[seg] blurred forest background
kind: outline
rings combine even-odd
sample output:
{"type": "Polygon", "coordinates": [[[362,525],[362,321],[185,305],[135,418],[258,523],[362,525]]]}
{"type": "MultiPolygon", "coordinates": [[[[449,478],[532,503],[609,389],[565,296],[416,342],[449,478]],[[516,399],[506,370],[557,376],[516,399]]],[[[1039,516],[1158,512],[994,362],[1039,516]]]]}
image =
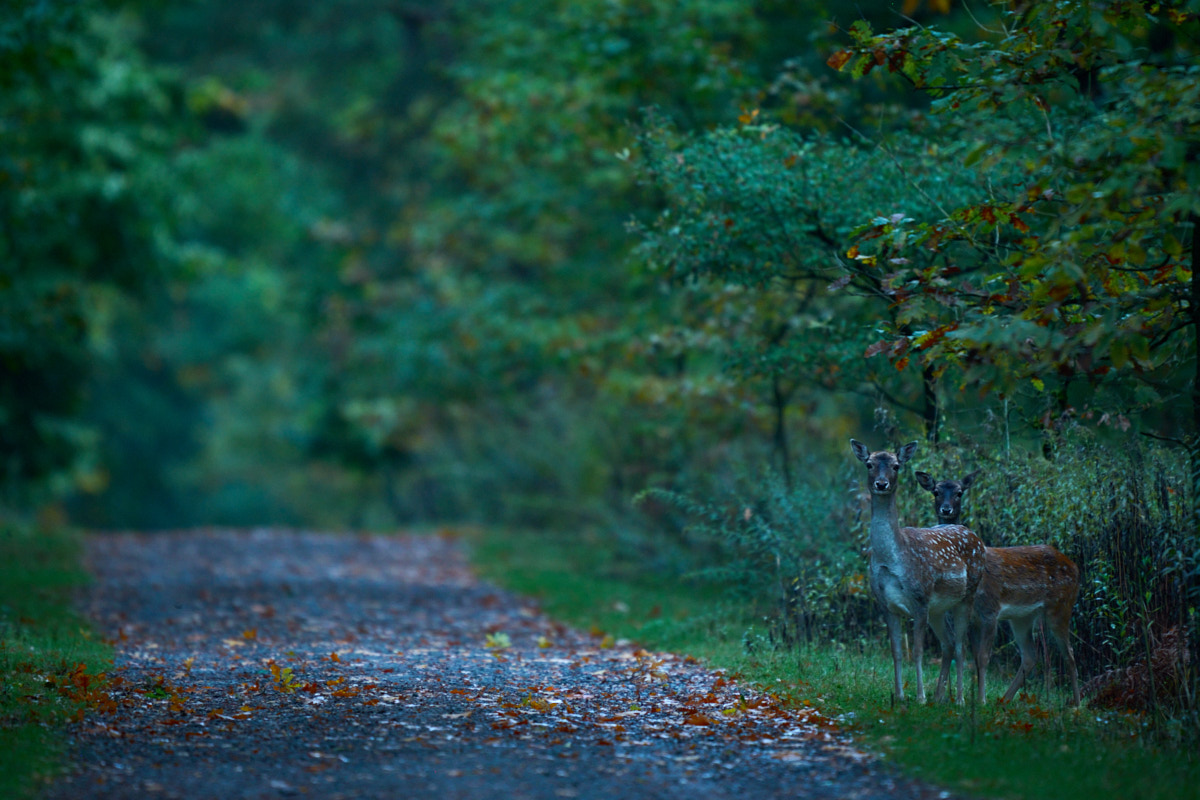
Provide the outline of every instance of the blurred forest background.
{"type": "MultiPolygon", "coordinates": [[[[1200,2],[826,3],[803,0],[504,0],[405,2],[401,0],[3,0],[0,33],[0,495],[5,512],[103,529],[265,524],[343,529],[462,523],[520,527],[604,544],[639,571],[726,581],[763,608],[774,643],[855,638],[878,623],[862,580],[865,519],[850,435],[878,448],[921,439],[916,465],[941,480],[983,469],[966,502],[966,519],[991,545],[1051,541],[1083,566],[1085,584],[1075,616],[1084,679],[1142,657],[1172,629],[1185,631],[1197,608],[1200,285],[1193,276],[1200,210],[1200,2]]],[[[932,525],[931,500],[906,477],[901,519],[932,525]]]]}

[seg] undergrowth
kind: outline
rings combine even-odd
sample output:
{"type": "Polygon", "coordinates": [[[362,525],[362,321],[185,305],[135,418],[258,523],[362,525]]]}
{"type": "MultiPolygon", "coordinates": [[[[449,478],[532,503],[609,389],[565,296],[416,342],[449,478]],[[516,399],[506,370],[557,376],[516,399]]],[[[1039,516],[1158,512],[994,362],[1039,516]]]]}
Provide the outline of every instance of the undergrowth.
{"type": "Polygon", "coordinates": [[[72,594],[87,581],[80,565],[78,537],[58,527],[42,527],[17,523],[0,523],[0,797],[22,797],[34,794],[40,781],[59,769],[65,757],[63,727],[70,721],[81,718],[85,711],[110,701],[103,689],[105,671],[111,664],[112,648],[93,638],[90,628],[71,609],[72,594]]]}

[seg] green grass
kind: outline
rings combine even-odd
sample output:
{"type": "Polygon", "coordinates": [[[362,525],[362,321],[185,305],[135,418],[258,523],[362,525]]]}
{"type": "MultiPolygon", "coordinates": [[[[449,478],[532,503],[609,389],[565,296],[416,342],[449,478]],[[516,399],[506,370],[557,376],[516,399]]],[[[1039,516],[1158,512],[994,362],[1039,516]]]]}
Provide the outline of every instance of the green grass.
{"type": "MultiPolygon", "coordinates": [[[[1146,800],[1200,797],[1200,757],[1153,735],[1145,720],[1132,715],[1066,707],[1063,694],[1052,688],[1047,696],[1039,670],[1009,707],[996,703],[1012,674],[998,668],[989,674],[989,705],[969,704],[961,709],[948,704],[891,703],[891,660],[884,647],[885,629],[880,621],[877,639],[847,644],[828,643],[796,651],[777,652],[763,636],[747,632],[753,619],[715,589],[649,575],[619,561],[598,539],[491,530],[472,536],[473,559],[480,574],[517,592],[538,598],[544,610],[561,621],[635,640],[648,647],[693,655],[773,690],[810,700],[853,730],[861,745],[890,759],[908,773],[968,795],[1029,800],[1096,800],[1101,797],[1146,800]]],[[[938,666],[928,658],[925,674],[930,697],[938,666]]],[[[910,686],[916,675],[910,664],[905,673],[910,686]]]]}
{"type": "Polygon", "coordinates": [[[111,665],[112,648],[92,638],[88,625],[71,610],[72,594],[87,582],[80,564],[78,537],[58,527],[42,529],[9,523],[0,525],[0,797],[21,797],[34,795],[41,781],[61,767],[65,754],[64,725],[100,700],[97,676],[111,665]]]}

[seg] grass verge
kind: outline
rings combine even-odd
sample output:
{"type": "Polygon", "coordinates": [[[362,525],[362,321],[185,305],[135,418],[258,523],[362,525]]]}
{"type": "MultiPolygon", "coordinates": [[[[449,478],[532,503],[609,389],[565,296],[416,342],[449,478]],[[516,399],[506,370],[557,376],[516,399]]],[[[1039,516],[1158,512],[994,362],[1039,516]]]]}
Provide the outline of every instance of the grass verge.
{"type": "Polygon", "coordinates": [[[0,523],[0,798],[32,797],[43,780],[61,767],[65,754],[64,726],[101,700],[102,674],[112,662],[112,648],[92,637],[91,628],[70,608],[73,593],[87,582],[81,565],[79,536],[59,528],[41,529],[20,524],[0,523]]]}
{"type": "MultiPolygon", "coordinates": [[[[908,773],[967,795],[1028,800],[1094,800],[1098,797],[1149,800],[1200,797],[1200,756],[1152,735],[1145,720],[1134,715],[1066,708],[1063,694],[1043,688],[1040,671],[1013,704],[1001,707],[994,698],[1012,676],[996,671],[989,675],[991,702],[985,706],[892,704],[890,688],[891,668],[882,621],[877,641],[823,644],[782,652],[753,632],[751,617],[713,588],[656,578],[636,568],[625,569],[598,539],[506,531],[483,531],[471,536],[474,564],[483,576],[521,594],[537,598],[546,612],[565,622],[637,641],[645,646],[693,655],[755,683],[810,700],[853,731],[863,746],[888,758],[908,773]]],[[[937,665],[926,663],[926,681],[936,676],[937,665]]]]}

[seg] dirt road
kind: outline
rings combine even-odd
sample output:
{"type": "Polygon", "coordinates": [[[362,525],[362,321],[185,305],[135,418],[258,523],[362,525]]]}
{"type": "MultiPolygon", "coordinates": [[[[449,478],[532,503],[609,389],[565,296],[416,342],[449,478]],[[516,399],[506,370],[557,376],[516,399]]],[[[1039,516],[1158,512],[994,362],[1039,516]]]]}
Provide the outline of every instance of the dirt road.
{"type": "Polygon", "coordinates": [[[470,571],[459,542],[437,537],[330,535],[276,531],[209,531],[95,535],[89,543],[89,566],[96,578],[86,608],[104,633],[118,641],[113,711],[92,716],[74,730],[77,771],[49,787],[51,798],[530,798],[676,798],[690,800],[781,798],[944,798],[949,794],[902,778],[862,753],[816,709],[790,707],[687,658],[648,652],[559,626],[527,601],[480,582],[470,571]]]}

